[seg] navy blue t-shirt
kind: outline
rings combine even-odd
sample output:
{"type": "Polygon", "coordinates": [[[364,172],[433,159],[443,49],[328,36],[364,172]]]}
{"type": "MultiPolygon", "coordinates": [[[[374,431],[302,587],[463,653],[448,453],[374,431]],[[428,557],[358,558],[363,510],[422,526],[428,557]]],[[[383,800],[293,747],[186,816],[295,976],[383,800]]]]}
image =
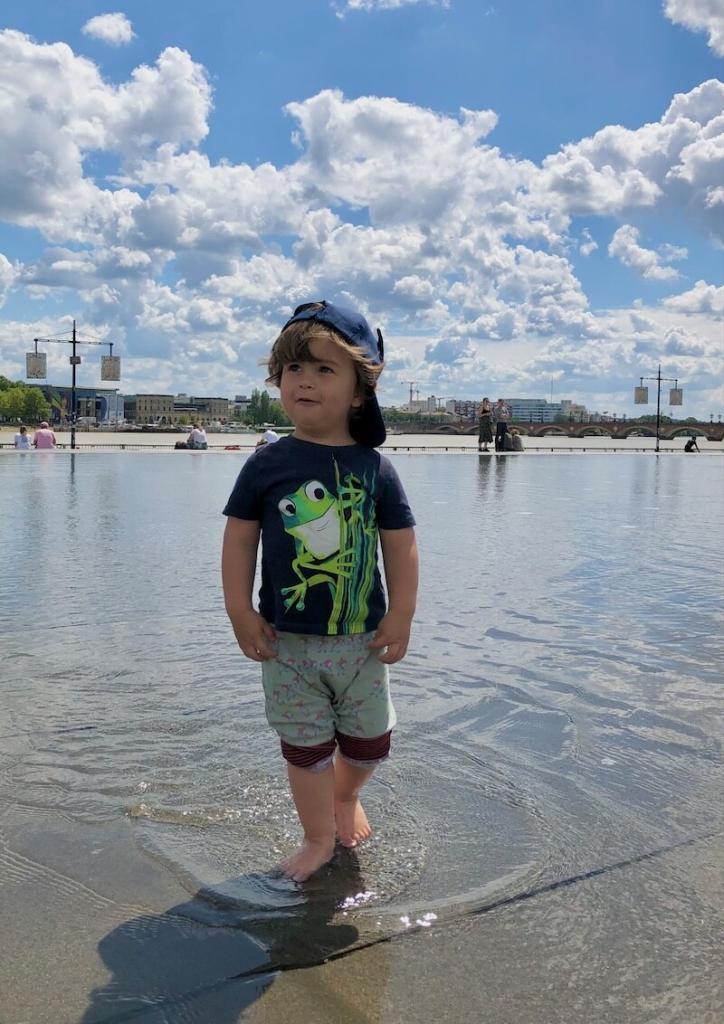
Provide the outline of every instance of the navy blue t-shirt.
{"type": "Polygon", "coordinates": [[[258,449],[243,466],[223,514],[260,522],[262,538],[262,575],[259,603],[260,614],[281,631],[321,635],[352,634],[374,631],[386,612],[386,602],[377,562],[378,531],[411,527],[415,522],[399,479],[389,460],[373,449],[359,444],[333,447],[287,437],[258,449]]]}

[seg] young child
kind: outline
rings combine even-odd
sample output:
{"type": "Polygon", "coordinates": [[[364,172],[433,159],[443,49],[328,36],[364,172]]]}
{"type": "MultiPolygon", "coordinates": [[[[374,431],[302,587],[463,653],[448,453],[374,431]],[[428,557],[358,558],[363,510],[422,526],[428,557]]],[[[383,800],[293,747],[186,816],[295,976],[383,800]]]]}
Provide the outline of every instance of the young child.
{"type": "Polygon", "coordinates": [[[383,364],[383,340],[359,313],[322,301],[299,306],[276,340],[270,356],[268,382],[279,386],[282,406],[296,428],[292,434],[256,451],[243,466],[224,511],[228,518],[223,542],[222,571],[226,608],[242,652],[261,664],[267,719],[280,737],[291,789],[304,834],[303,844],[279,866],[286,876],[301,882],[333,858],[336,834],[343,845],[353,847],[371,835],[371,829],[358,796],[376,766],[388,757],[395,714],[389,695],[388,666],[402,659],[407,650],[417,591],[417,557],[413,517],[397,474],[389,461],[374,450],[387,436],[374,389],[383,364]],[[258,614],[251,602],[259,536],[262,540],[262,570],[258,614]],[[389,602],[387,607],[377,564],[378,539],[381,544],[389,602]]]}

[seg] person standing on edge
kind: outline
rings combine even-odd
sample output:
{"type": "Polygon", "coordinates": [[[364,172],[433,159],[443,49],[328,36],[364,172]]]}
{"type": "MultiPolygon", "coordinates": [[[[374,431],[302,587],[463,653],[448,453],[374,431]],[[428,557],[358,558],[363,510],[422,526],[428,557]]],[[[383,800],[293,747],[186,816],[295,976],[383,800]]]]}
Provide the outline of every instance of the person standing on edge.
{"type": "Polygon", "coordinates": [[[33,445],[37,450],[44,449],[48,450],[55,448],[57,443],[56,436],[49,426],[48,421],[42,421],[39,429],[34,432],[33,445]]]}
{"type": "Polygon", "coordinates": [[[17,432],[14,437],[14,448],[18,450],[31,450],[31,444],[30,439],[27,433],[27,429],[24,425],[20,425],[18,433],[17,432]]]}
{"type": "Polygon", "coordinates": [[[321,301],[300,305],[284,326],[270,353],[268,382],[280,388],[281,404],[294,425],[294,433],[255,451],[243,466],[224,511],[227,518],[222,555],[222,575],[226,608],[242,653],[261,664],[267,720],[280,738],[291,790],[304,834],[303,844],[278,866],[287,877],[304,882],[333,857],[336,835],[344,846],[353,847],[370,836],[372,831],[358,796],[377,765],[387,758],[396,717],[389,693],[388,665],[402,660],[407,650],[416,599],[418,565],[413,516],[393,465],[375,450],[387,437],[374,389],[383,365],[383,339],[358,312],[321,301]],[[263,544],[259,613],[253,609],[252,590],[260,535],[263,544]],[[381,545],[389,603],[387,607],[377,563],[378,538],[381,545]]]}
{"type": "Polygon", "coordinates": [[[488,452],[488,444],[493,442],[492,425],[492,409],[488,398],[484,397],[479,408],[479,422],[478,445],[478,451],[488,452]]]}
{"type": "Polygon", "coordinates": [[[504,437],[507,431],[507,425],[510,418],[510,409],[506,404],[502,398],[499,398],[494,408],[494,418],[496,423],[495,446],[496,451],[504,451],[504,437]]]}

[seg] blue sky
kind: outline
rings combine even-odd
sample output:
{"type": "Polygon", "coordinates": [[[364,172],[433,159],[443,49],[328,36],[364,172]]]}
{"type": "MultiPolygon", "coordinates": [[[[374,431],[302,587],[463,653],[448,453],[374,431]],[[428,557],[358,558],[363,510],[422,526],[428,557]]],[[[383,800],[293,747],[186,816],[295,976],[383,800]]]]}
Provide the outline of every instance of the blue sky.
{"type": "Polygon", "coordinates": [[[387,0],[259,2],[45,3],[3,4],[7,102],[0,109],[6,128],[19,123],[0,171],[7,198],[0,211],[0,318],[0,372],[20,377],[25,335],[60,330],[70,315],[117,343],[124,358],[124,390],[195,390],[231,395],[262,383],[258,360],[288,308],[309,296],[358,303],[386,332],[391,355],[383,400],[403,401],[408,376],[422,381],[421,392],[475,397],[479,390],[533,397],[546,394],[553,374],[557,393],[594,407],[631,411],[630,384],[659,357],[688,384],[687,414],[724,409],[721,379],[722,323],[722,149],[724,0],[603,0],[589,5],[560,0],[443,3],[387,0]],[[114,29],[84,30],[91,18],[122,14],[114,29]],[[424,358],[439,342],[451,339],[443,363],[424,358]],[[469,131],[463,110],[481,112],[469,131]],[[689,98],[665,118],[677,93],[689,98]]]}

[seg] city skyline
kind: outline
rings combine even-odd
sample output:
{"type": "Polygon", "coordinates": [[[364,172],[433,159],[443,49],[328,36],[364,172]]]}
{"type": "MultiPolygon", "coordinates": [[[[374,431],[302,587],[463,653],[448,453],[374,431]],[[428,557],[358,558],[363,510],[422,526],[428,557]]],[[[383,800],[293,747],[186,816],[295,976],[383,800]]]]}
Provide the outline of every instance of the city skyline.
{"type": "MultiPolygon", "coordinates": [[[[724,411],[723,152],[724,140],[724,0],[615,0],[605,5],[481,4],[472,0],[310,0],[303,13],[289,0],[232,11],[223,1],[131,2],[112,12],[88,0],[74,6],[8,1],[0,34],[0,66],[4,143],[0,165],[0,374],[19,380],[34,337],[53,337],[76,319],[89,336],[112,342],[123,363],[123,392],[230,394],[265,387],[260,362],[294,304],[312,297],[357,305],[385,335],[388,363],[379,388],[382,405],[404,405],[409,379],[429,393],[452,396],[480,380],[488,393],[534,398],[551,390],[589,407],[634,415],[633,388],[657,369],[682,383],[685,405],[676,413],[705,420],[724,411]]],[[[67,377],[66,353],[48,352],[48,380],[67,377]]],[[[78,386],[99,384],[94,358],[83,358],[78,386]]]]}

